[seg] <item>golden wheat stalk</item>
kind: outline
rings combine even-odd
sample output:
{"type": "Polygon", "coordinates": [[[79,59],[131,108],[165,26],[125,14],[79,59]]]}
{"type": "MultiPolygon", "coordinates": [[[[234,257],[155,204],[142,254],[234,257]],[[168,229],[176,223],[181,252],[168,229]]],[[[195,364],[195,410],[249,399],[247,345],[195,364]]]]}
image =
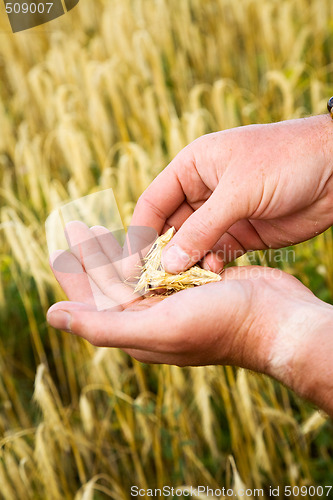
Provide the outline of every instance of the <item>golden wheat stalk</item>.
{"type": "Polygon", "coordinates": [[[216,282],[221,280],[221,276],[208,270],[203,269],[196,265],[185,271],[178,274],[170,274],[165,271],[161,263],[162,253],[163,249],[175,234],[175,228],[172,227],[162,235],[158,237],[144,259],[144,263],[140,277],[135,289],[136,292],[144,290],[145,294],[148,290],[165,289],[167,294],[179,291],[184,289],[209,283],[216,282]]]}

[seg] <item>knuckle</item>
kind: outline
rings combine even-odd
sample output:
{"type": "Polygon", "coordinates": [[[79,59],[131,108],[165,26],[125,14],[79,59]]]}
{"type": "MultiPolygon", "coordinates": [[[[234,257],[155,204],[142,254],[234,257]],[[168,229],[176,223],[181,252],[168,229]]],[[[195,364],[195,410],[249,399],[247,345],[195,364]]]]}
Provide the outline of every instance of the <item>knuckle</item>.
{"type": "Polygon", "coordinates": [[[166,214],[151,200],[150,193],[149,189],[148,188],[140,197],[138,201],[138,206],[141,207],[147,206],[148,209],[158,218],[164,221],[166,220],[166,214]]]}
{"type": "Polygon", "coordinates": [[[189,228],[188,235],[190,240],[197,241],[205,241],[209,236],[211,232],[206,220],[201,219],[203,218],[197,217],[189,224],[189,228]]]}

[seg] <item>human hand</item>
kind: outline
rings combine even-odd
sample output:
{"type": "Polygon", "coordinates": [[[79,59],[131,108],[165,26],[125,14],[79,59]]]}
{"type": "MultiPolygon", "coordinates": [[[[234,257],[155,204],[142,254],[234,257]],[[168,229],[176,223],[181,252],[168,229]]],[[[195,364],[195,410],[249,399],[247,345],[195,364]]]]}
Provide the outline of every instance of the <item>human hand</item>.
{"type": "MultiPolygon", "coordinates": [[[[65,252],[54,254],[53,259],[62,265],[53,267],[54,274],[69,298],[72,302],[60,302],[51,307],[48,313],[48,321],[52,326],[70,331],[97,346],[119,347],[141,362],[175,364],[180,366],[191,365],[224,364],[240,366],[271,375],[284,383],[301,395],[320,405],[333,415],[333,387],[327,388],[324,380],[330,381],[333,375],[323,371],[323,357],[333,351],[331,329],[333,322],[333,308],[318,299],[295,278],[279,270],[254,266],[228,268],[223,275],[223,281],[185,290],[165,298],[159,296],[141,297],[133,293],[133,289],[122,281],[120,261],[112,262],[115,256],[119,257],[120,248],[106,229],[99,227],[88,229],[83,223],[72,223],[67,226],[74,253],[65,252]],[[317,362],[326,378],[318,384],[317,362]],[[99,312],[94,304],[95,300],[106,309],[99,312]],[[79,253],[77,241],[87,241],[79,253]]],[[[328,358],[327,369],[331,369],[331,362],[328,358]]]]}
{"type": "Polygon", "coordinates": [[[224,265],[249,250],[284,247],[304,241],[322,232],[333,224],[333,166],[330,143],[333,132],[333,123],[328,114],[314,117],[264,125],[255,125],[237,128],[204,136],[198,139],[181,151],[141,196],[135,209],[132,226],[152,226],[159,234],[174,225],[177,233],[165,249],[162,262],[167,271],[174,273],[187,269],[206,255],[202,266],[218,273],[224,265]]]}

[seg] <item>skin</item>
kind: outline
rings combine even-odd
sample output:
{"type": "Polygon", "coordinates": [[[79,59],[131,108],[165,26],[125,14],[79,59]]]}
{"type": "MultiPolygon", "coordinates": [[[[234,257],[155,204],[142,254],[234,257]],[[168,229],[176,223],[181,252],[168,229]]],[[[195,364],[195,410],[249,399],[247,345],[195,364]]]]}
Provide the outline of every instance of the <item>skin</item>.
{"type": "Polygon", "coordinates": [[[325,351],[332,346],[333,307],[320,301],[295,278],[279,270],[254,266],[230,268],[223,272],[223,281],[181,291],[166,298],[156,295],[145,297],[134,293],[132,287],[124,282],[119,261],[113,262],[113,258],[121,251],[111,234],[104,227],[89,228],[80,222],[73,222],[67,225],[67,234],[72,244],[72,252],[59,251],[51,257],[51,265],[55,276],[71,302],[59,302],[50,308],[47,318],[49,323],[56,328],[67,330],[97,346],[120,348],[141,362],[175,364],[179,366],[217,364],[236,365],[273,376],[303,396],[316,403],[333,415],[333,387],[320,394],[314,380],[305,385],[303,373],[310,360],[301,347],[306,339],[310,343],[322,345],[325,351]]]}
{"type": "MultiPolygon", "coordinates": [[[[202,258],[204,267],[219,273],[225,263],[249,250],[279,248],[304,241],[322,232],[333,224],[333,172],[331,156],[331,143],[333,124],[329,115],[312,117],[264,125],[254,125],[237,128],[203,136],[182,150],[152,183],[140,198],[134,212],[132,226],[152,226],[159,234],[174,225],[178,233],[165,248],[162,262],[167,272],[176,273],[186,269],[202,258]],[[181,249],[180,256],[174,251],[177,247],[181,249]]],[[[124,273],[131,274],[131,270],[127,268],[124,273]]]]}
{"type": "MultiPolygon", "coordinates": [[[[70,331],[97,346],[120,347],[141,362],[186,365],[229,364],[248,368],[274,377],[333,416],[332,351],[333,307],[319,300],[295,278],[280,271],[261,267],[228,268],[220,282],[186,290],[164,299],[157,295],[146,297],[135,295],[129,283],[134,273],[137,256],[126,255],[122,260],[122,251],[104,227],[89,228],[81,223],[73,222],[66,227],[71,251],[54,254],[51,264],[55,275],[70,301],[56,304],[48,311],[48,321],[52,326],[70,331]]],[[[134,212],[132,227],[145,226],[154,228],[159,234],[174,225],[178,231],[163,255],[163,266],[170,272],[178,272],[201,260],[203,266],[219,272],[225,263],[248,250],[282,247],[309,239],[331,226],[333,222],[333,170],[331,158],[333,125],[329,115],[272,124],[243,127],[205,136],[186,147],[154,181],[142,195],[134,212]]]]}

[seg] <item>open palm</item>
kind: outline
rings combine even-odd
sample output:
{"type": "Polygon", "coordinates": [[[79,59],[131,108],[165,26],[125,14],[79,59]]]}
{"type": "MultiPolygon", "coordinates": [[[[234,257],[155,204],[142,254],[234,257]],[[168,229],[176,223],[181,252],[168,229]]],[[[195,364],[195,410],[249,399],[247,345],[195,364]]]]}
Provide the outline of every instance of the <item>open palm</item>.
{"type": "Polygon", "coordinates": [[[53,326],[65,328],[57,320],[58,311],[67,311],[71,317],[68,329],[98,346],[120,347],[137,359],[144,362],[184,365],[233,364],[269,373],[272,359],[272,347],[290,319],[298,315],[303,318],[311,303],[321,302],[296,279],[278,270],[253,266],[228,268],[223,275],[223,281],[181,291],[166,298],[152,293],[145,297],[135,294],[132,287],[125,282],[121,273],[121,261],[122,249],[109,231],[101,226],[90,228],[80,222],[72,222],[65,227],[71,252],[58,251],[52,257],[52,268],[55,276],[71,302],[61,302],[51,307],[48,318],[53,326]]]}

